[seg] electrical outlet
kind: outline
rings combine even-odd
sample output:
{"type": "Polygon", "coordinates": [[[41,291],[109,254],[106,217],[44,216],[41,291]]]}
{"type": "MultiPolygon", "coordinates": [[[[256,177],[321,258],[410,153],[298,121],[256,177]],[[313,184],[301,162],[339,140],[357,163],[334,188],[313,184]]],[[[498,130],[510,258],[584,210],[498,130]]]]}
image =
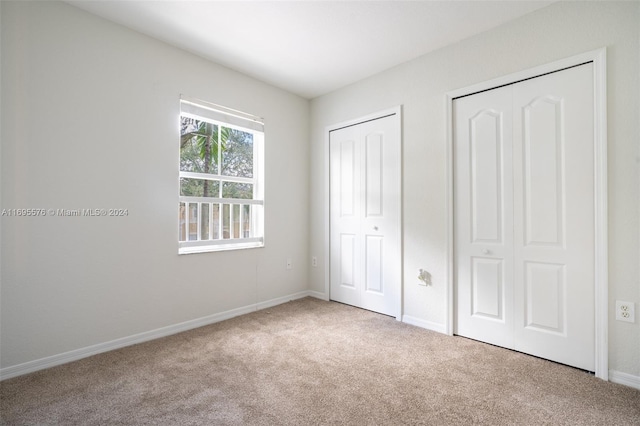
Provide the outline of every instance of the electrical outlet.
{"type": "Polygon", "coordinates": [[[616,301],[615,309],[616,307],[615,316],[616,320],[634,323],[635,321],[635,311],[633,302],[620,301],[616,301]]]}
{"type": "Polygon", "coordinates": [[[317,267],[318,265],[318,261],[316,256],[312,256],[312,265],[313,267],[317,267]]]}
{"type": "Polygon", "coordinates": [[[286,268],[287,270],[291,270],[292,268],[292,260],[291,258],[287,258],[286,263],[286,268]]]}

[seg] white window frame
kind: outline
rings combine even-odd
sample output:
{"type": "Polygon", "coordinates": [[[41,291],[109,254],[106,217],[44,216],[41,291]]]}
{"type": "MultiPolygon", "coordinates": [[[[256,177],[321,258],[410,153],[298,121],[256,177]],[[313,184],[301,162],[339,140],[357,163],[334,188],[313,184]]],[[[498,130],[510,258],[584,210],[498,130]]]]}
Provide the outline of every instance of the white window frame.
{"type": "MultiPolygon", "coordinates": [[[[182,218],[178,213],[178,254],[187,254],[264,247],[264,124],[262,119],[242,112],[206,102],[181,96],[180,101],[180,117],[188,117],[203,121],[222,127],[239,130],[253,135],[253,178],[179,171],[178,182],[178,205],[185,208],[184,222],[180,222],[182,218]],[[204,179],[219,182],[219,197],[204,197],[184,196],[180,195],[180,178],[204,179]],[[221,193],[224,182],[247,183],[253,185],[253,199],[224,198],[221,193]],[[248,206],[250,213],[249,236],[235,235],[233,223],[234,213],[239,208],[239,234],[243,232],[242,227],[244,212],[247,207],[242,206],[248,206]],[[200,218],[203,204],[208,204],[209,220],[209,235],[203,235],[200,218]],[[190,232],[191,208],[196,203],[197,217],[196,240],[189,240],[190,232]],[[218,230],[221,238],[213,239],[213,206],[217,203],[219,211],[218,230]],[[229,206],[229,238],[223,238],[223,216],[224,206],[229,206]],[[180,241],[180,233],[186,236],[187,241],[180,241]]],[[[219,150],[219,166],[222,154],[219,150]]],[[[180,161],[180,150],[177,157],[180,161]]]]}

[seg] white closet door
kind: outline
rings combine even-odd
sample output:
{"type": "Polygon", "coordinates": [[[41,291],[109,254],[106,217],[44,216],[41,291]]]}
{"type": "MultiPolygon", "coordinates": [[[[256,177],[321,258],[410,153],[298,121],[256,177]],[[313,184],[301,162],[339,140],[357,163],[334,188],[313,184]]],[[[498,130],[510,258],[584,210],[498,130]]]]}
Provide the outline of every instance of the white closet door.
{"type": "Polygon", "coordinates": [[[399,120],[396,114],[334,131],[330,135],[330,298],[334,300],[393,316],[398,316],[401,278],[400,215],[400,155],[399,120]]]}
{"type": "Polygon", "coordinates": [[[594,294],[594,181],[592,64],[587,64],[463,98],[454,101],[456,221],[457,321],[455,333],[592,371],[595,367],[594,294]]]}
{"type": "Polygon", "coordinates": [[[516,280],[515,293],[515,315],[517,320],[514,349],[591,371],[595,371],[595,290],[594,155],[593,64],[587,64],[529,80],[513,86],[514,112],[514,156],[514,208],[515,228],[514,251],[516,280]]]}
{"type": "Polygon", "coordinates": [[[363,269],[359,267],[362,263],[361,212],[362,207],[360,202],[361,184],[361,144],[359,140],[359,129],[354,126],[331,132],[330,137],[330,287],[330,299],[356,306],[360,306],[363,269]]]}
{"type": "Polygon", "coordinates": [[[504,87],[457,100],[454,104],[455,159],[456,253],[457,277],[457,334],[473,338],[504,347],[513,347],[513,203],[512,168],[512,87],[504,87]]]}

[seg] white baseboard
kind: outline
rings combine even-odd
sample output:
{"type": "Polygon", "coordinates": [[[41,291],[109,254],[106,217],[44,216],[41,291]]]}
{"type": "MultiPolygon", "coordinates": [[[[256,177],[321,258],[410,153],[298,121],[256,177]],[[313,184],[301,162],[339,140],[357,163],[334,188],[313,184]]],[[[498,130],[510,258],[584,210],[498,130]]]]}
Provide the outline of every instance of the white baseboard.
{"type": "Polygon", "coordinates": [[[440,333],[446,334],[446,329],[445,324],[436,323],[428,321],[407,315],[403,315],[402,322],[423,328],[440,333]]]}
{"type": "Polygon", "coordinates": [[[625,373],[613,370],[609,370],[609,381],[631,387],[640,390],[640,377],[625,373]]]}
{"type": "Polygon", "coordinates": [[[258,303],[255,305],[257,310],[265,309],[285,303],[294,300],[300,299],[311,295],[309,291],[303,291],[296,293],[290,295],[278,298],[273,299],[263,302],[258,303]]]}
{"type": "Polygon", "coordinates": [[[313,295],[316,292],[303,291],[294,294],[238,308],[196,319],[125,337],[47,357],[0,369],[0,381],[74,361],[91,356],[113,350],[193,329],[225,320],[241,315],[278,305],[293,300],[313,295]]]}
{"type": "Polygon", "coordinates": [[[329,301],[329,295],[323,292],[313,291],[309,291],[308,293],[309,296],[320,299],[325,301],[329,301]]]}

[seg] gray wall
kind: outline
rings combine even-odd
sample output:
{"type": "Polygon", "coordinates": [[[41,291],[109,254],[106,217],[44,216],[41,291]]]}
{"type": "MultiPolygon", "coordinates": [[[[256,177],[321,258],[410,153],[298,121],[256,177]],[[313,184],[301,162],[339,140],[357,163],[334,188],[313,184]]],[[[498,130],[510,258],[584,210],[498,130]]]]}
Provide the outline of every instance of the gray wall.
{"type": "Polygon", "coordinates": [[[308,290],[308,101],[91,15],[72,6],[56,2],[2,2],[2,208],[128,208],[128,217],[86,217],[2,218],[1,364],[4,368],[308,290]],[[178,122],[180,93],[265,117],[266,140],[266,248],[178,256],[178,122]],[[286,271],[286,257],[292,257],[294,270],[286,271]]]}
{"type": "Polygon", "coordinates": [[[311,290],[325,292],[324,248],[325,238],[323,209],[326,178],[324,174],[325,134],[326,126],[397,105],[403,105],[403,122],[404,314],[414,322],[436,329],[444,327],[447,288],[446,277],[446,92],[606,46],[608,61],[608,163],[610,286],[609,344],[610,370],[640,376],[640,318],[633,324],[614,321],[613,308],[615,299],[640,302],[639,247],[640,236],[639,187],[640,141],[639,118],[640,2],[564,2],[557,3],[492,30],[427,55],[327,95],[312,100],[311,107],[311,178],[311,255],[319,256],[320,266],[310,270],[311,290]],[[419,286],[416,272],[419,267],[432,273],[433,285],[428,287],[419,286]]]}

